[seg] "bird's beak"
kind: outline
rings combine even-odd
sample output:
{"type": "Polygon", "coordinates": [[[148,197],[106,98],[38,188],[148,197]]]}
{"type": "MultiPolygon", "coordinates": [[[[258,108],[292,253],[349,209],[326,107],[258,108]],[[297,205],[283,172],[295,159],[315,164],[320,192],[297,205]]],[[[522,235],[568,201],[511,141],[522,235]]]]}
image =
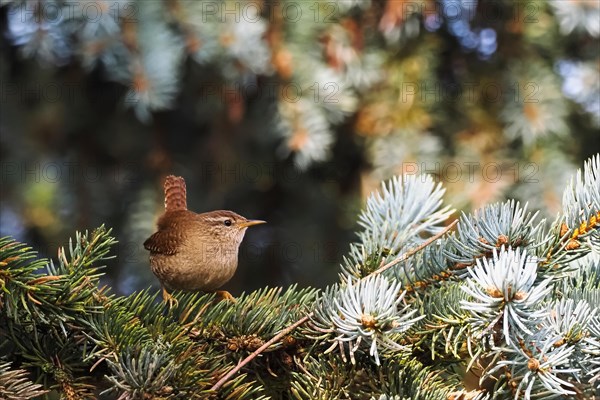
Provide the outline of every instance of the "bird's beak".
{"type": "Polygon", "coordinates": [[[260,220],[248,220],[246,221],[241,223],[238,225],[242,228],[248,227],[252,226],[266,223],[266,221],[260,220]]]}

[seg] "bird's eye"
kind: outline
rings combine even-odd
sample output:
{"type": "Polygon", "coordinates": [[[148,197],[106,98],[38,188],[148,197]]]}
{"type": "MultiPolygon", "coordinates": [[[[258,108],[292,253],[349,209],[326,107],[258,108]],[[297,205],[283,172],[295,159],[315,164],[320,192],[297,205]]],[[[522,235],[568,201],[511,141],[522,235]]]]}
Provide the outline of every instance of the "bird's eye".
{"type": "Polygon", "coordinates": [[[232,225],[232,221],[230,219],[226,219],[224,222],[225,227],[226,226],[230,226],[232,225]]]}

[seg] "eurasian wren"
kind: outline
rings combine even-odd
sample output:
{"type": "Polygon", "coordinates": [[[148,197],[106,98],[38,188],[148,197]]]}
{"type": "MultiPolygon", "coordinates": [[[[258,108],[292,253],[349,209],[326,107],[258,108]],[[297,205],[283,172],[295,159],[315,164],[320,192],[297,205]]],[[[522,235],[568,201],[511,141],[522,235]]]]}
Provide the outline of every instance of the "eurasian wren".
{"type": "Polygon", "coordinates": [[[150,263],[152,271],[158,278],[162,287],[164,301],[173,301],[166,289],[191,291],[196,290],[213,291],[228,282],[234,274],[238,264],[238,251],[247,227],[266,222],[259,220],[249,220],[231,211],[219,210],[198,214],[187,209],[186,190],[185,179],[171,175],[164,182],[165,204],[165,212],[159,219],[157,224],[158,230],[144,242],[144,247],[150,251],[150,263]]]}

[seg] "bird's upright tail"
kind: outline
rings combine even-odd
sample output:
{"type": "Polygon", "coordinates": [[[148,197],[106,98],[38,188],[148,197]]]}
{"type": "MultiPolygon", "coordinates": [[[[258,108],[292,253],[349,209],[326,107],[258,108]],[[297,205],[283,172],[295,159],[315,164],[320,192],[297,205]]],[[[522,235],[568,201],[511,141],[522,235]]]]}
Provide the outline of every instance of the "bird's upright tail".
{"type": "Polygon", "coordinates": [[[165,212],[183,210],[187,210],[186,190],[186,186],[184,178],[171,175],[167,176],[164,184],[165,202],[165,212]]]}

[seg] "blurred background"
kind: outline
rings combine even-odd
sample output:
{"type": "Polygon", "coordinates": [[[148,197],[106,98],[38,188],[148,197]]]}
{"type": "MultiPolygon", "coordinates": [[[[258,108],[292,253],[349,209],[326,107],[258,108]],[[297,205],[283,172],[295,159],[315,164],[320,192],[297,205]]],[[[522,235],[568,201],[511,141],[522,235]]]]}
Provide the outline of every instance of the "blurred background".
{"type": "Polygon", "coordinates": [[[117,294],[159,285],[151,273],[143,241],[150,235],[163,208],[162,181],[167,174],[181,175],[187,180],[189,208],[197,212],[229,208],[249,218],[265,219],[269,223],[249,230],[241,249],[239,271],[226,288],[235,294],[269,285],[323,286],[335,280],[339,264],[358,228],[357,217],[367,195],[393,174],[432,173],[447,189],[446,201],[464,212],[507,198],[518,198],[551,219],[557,214],[566,180],[588,157],[600,151],[600,4],[597,0],[521,1],[402,1],[398,0],[258,1],[1,1],[0,61],[0,236],[10,235],[35,247],[43,257],[53,257],[75,232],[106,224],[119,241],[104,280],[117,294]]]}

